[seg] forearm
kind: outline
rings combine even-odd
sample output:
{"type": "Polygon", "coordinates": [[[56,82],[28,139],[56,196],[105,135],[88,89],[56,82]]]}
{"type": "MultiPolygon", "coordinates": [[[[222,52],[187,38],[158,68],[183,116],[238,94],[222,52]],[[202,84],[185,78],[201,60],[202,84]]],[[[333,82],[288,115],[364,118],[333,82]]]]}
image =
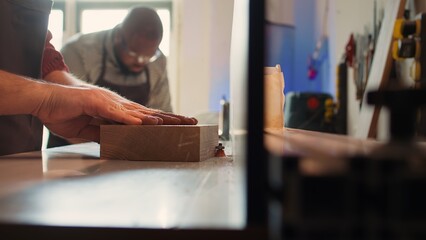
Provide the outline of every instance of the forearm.
{"type": "Polygon", "coordinates": [[[73,75],[65,71],[54,71],[45,76],[44,80],[55,83],[64,85],[77,86],[94,86],[90,84],[73,76],[73,75]]]}
{"type": "Polygon", "coordinates": [[[30,114],[33,114],[42,102],[49,94],[49,87],[43,86],[47,84],[46,83],[21,76],[4,71],[0,69],[0,94],[1,98],[0,103],[0,115],[30,114]]]}

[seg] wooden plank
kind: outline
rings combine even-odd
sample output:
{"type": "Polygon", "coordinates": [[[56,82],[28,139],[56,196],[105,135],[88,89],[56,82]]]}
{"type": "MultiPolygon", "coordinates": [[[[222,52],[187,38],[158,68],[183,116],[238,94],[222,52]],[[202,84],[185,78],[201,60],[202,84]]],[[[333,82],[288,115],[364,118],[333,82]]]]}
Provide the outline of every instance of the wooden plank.
{"type": "Polygon", "coordinates": [[[299,170],[304,175],[320,176],[338,174],[346,174],[349,166],[349,158],[356,156],[367,156],[371,154],[377,149],[386,143],[371,139],[359,139],[343,135],[338,135],[314,131],[286,128],[282,130],[276,130],[270,129],[265,132],[265,145],[268,151],[278,156],[297,156],[299,159],[299,170]]]}
{"type": "Polygon", "coordinates": [[[361,107],[359,120],[357,124],[357,130],[355,134],[356,137],[364,139],[369,138],[376,138],[377,130],[377,123],[381,107],[368,105],[366,97],[368,92],[384,89],[389,78],[392,66],[391,44],[393,39],[393,34],[394,24],[397,18],[403,17],[404,9],[406,0],[393,0],[391,1],[387,1],[383,20],[376,46],[377,46],[373,60],[371,70],[368,79],[369,79],[364,93],[362,106],[361,107]]]}
{"type": "Polygon", "coordinates": [[[265,145],[268,151],[277,155],[290,156],[298,156],[303,158],[324,159],[330,161],[334,159],[344,159],[359,155],[368,155],[377,148],[386,143],[372,139],[360,139],[349,136],[333,134],[321,132],[289,128],[285,128],[281,130],[269,129],[265,132],[265,145]]]}
{"type": "Polygon", "coordinates": [[[215,148],[218,144],[218,125],[101,125],[100,155],[101,159],[138,160],[143,161],[168,161],[191,162],[202,161],[214,156],[215,148]]]}

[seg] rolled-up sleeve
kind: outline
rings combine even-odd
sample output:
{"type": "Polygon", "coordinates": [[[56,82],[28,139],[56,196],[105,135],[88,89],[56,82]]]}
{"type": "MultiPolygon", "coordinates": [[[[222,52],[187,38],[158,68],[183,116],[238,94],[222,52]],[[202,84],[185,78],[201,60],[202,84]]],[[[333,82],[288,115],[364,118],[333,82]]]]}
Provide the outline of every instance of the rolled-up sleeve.
{"type": "Polygon", "coordinates": [[[50,31],[48,31],[46,38],[42,64],[42,78],[43,78],[50,73],[54,71],[60,70],[69,72],[69,70],[67,66],[64,61],[62,54],[55,49],[55,48],[50,42],[52,38],[52,35],[50,31]]]}

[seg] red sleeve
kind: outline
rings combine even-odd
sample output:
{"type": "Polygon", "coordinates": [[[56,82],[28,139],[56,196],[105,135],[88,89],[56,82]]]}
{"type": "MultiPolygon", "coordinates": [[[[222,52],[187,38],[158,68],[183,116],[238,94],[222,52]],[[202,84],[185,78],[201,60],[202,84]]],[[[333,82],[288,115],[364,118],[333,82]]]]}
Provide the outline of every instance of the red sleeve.
{"type": "Polygon", "coordinates": [[[68,72],[69,70],[67,66],[64,61],[62,54],[56,50],[54,46],[50,43],[51,38],[52,40],[52,35],[50,31],[48,31],[46,38],[44,51],[43,55],[42,70],[42,78],[43,78],[50,73],[57,70],[63,70],[68,72]]]}

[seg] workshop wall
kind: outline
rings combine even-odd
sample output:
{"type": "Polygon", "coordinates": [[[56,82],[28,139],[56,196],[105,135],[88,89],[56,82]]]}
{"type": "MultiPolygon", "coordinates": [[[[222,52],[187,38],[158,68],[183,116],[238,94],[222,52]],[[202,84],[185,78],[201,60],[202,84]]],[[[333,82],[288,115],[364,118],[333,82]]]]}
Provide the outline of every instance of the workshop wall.
{"type": "Polygon", "coordinates": [[[232,25],[233,1],[225,0],[208,0],[204,1],[194,0],[173,0],[173,6],[174,12],[173,19],[172,42],[170,64],[170,77],[173,102],[177,113],[188,115],[195,115],[210,112],[218,111],[220,107],[220,99],[224,95],[229,97],[229,59],[231,32],[232,25]]]}
{"type": "MultiPolygon", "coordinates": [[[[232,22],[233,1],[225,0],[210,0],[206,1],[192,0],[173,0],[174,13],[173,18],[171,56],[169,60],[172,95],[174,106],[178,113],[192,115],[205,112],[218,111],[220,106],[219,101],[223,95],[229,97],[229,59],[230,37],[232,22]]],[[[273,48],[282,51],[281,59],[286,80],[286,91],[314,91],[325,92],[335,95],[335,69],[343,53],[345,45],[351,32],[363,33],[367,25],[372,29],[374,1],[368,0],[329,0],[329,17],[324,18],[326,0],[311,1],[307,0],[299,0],[289,5],[281,4],[277,12],[288,13],[288,8],[293,8],[293,14],[284,21],[283,27],[278,33],[282,41],[282,45],[273,48]],[[313,53],[320,38],[324,32],[329,36],[322,53],[328,55],[327,59],[323,61],[317,78],[313,80],[308,79],[308,57],[313,53]],[[325,30],[323,20],[327,21],[325,30]],[[294,20],[294,27],[290,21],[294,20]]],[[[350,101],[351,108],[349,133],[352,134],[355,128],[353,122],[356,122],[358,102],[350,101]]],[[[383,8],[385,0],[377,0],[377,9],[383,8]]],[[[350,98],[354,98],[354,90],[351,85],[349,91],[351,93],[350,98]]],[[[292,2],[287,0],[270,0],[270,2],[292,2]]],[[[277,59],[267,59],[267,64],[272,64],[277,59]]],[[[289,14],[281,14],[285,17],[289,14]]]]}
{"type": "MultiPolygon", "coordinates": [[[[363,34],[367,31],[373,33],[374,5],[376,1],[376,15],[379,20],[383,15],[383,10],[387,0],[361,0],[357,1],[345,0],[330,0],[330,19],[329,23],[330,35],[330,52],[332,65],[336,67],[345,51],[345,46],[349,39],[351,33],[358,34],[363,34]]],[[[353,72],[349,68],[348,81],[348,135],[353,136],[358,128],[357,124],[359,116],[359,100],[356,100],[356,91],[353,78],[353,72]]],[[[323,2],[326,0],[320,0],[323,2]]]]}

